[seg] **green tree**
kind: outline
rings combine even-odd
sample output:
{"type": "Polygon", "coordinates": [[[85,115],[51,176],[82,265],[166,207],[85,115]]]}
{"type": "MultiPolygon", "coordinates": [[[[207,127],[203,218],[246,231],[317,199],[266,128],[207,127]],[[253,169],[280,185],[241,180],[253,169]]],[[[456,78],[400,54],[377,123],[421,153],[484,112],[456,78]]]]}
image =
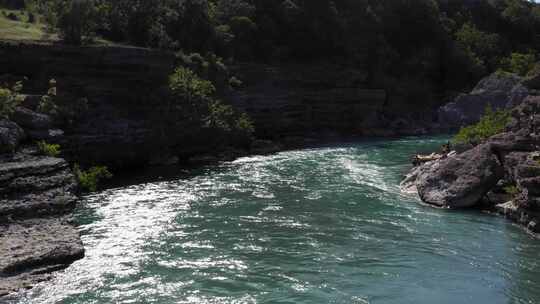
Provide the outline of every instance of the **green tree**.
{"type": "Polygon", "coordinates": [[[169,88],[173,94],[181,104],[187,105],[192,108],[199,108],[210,101],[212,96],[215,92],[215,88],[211,82],[200,78],[190,69],[182,67],[178,67],[175,71],[169,78],[169,88]]]}
{"type": "Polygon", "coordinates": [[[469,22],[464,24],[456,34],[456,41],[462,48],[470,50],[474,55],[472,56],[477,56],[488,67],[493,68],[496,64],[496,58],[500,53],[499,49],[500,41],[499,35],[492,33],[488,33],[481,31],[472,23],[469,22]]]}
{"type": "Polygon", "coordinates": [[[96,7],[93,0],[74,0],[72,1],[64,1],[59,5],[57,7],[58,25],[61,35],[67,44],[81,45],[84,39],[91,40],[95,34],[97,15],[96,7]]]}

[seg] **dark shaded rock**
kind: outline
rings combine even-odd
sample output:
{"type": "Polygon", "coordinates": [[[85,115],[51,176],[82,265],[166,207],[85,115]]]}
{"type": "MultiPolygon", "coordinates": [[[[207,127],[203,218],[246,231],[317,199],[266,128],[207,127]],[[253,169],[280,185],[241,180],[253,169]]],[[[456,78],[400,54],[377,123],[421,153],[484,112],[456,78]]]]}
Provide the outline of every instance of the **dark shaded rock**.
{"type": "Polygon", "coordinates": [[[41,103],[42,95],[22,95],[22,100],[20,105],[25,108],[27,108],[34,111],[38,108],[40,101],[41,103]]]}
{"type": "MultiPolygon", "coordinates": [[[[43,45],[28,43],[19,43],[15,44],[0,42],[2,53],[0,57],[0,65],[6,73],[28,76],[24,86],[25,93],[29,94],[23,102],[23,106],[34,110],[39,102],[39,95],[47,91],[50,79],[54,78],[57,83],[59,102],[65,102],[69,109],[81,98],[87,99],[86,107],[81,116],[72,120],[59,115],[58,122],[67,121],[67,126],[62,126],[65,132],[65,138],[59,138],[48,130],[54,129],[49,122],[26,111],[20,114],[23,128],[32,129],[31,135],[36,139],[49,138],[51,142],[57,142],[61,144],[66,156],[84,165],[101,164],[112,166],[144,166],[162,146],[155,144],[157,138],[165,138],[161,143],[171,148],[182,150],[190,146],[180,139],[181,133],[167,124],[164,135],[153,128],[164,119],[158,114],[164,112],[165,103],[161,94],[175,66],[176,57],[170,52],[133,47],[101,46],[75,47],[63,45],[43,45]]],[[[170,151],[179,155],[181,151],[170,151]]]]}
{"type": "Polygon", "coordinates": [[[488,142],[496,153],[500,155],[504,155],[512,151],[531,152],[536,150],[539,142],[539,137],[534,136],[530,136],[518,133],[505,132],[505,133],[497,134],[489,139],[488,142]]]}
{"type": "Polygon", "coordinates": [[[485,194],[491,190],[504,175],[503,167],[499,162],[496,156],[493,154],[489,145],[482,145],[463,153],[424,165],[419,172],[416,184],[421,198],[424,202],[441,207],[450,208],[458,208],[471,207],[477,204],[485,194]]]}
{"type": "Polygon", "coordinates": [[[517,179],[518,175],[517,169],[521,163],[525,162],[529,154],[528,152],[512,152],[505,156],[504,161],[504,167],[507,177],[507,179],[511,181],[515,181],[517,179]]]}
{"type": "Polygon", "coordinates": [[[42,130],[28,130],[28,135],[31,139],[39,141],[39,140],[43,140],[50,143],[54,142],[58,142],[61,141],[64,135],[64,131],[59,129],[46,129],[42,130]]]}
{"type": "Polygon", "coordinates": [[[231,67],[232,72],[244,82],[242,88],[231,92],[228,98],[234,105],[249,114],[255,122],[257,138],[278,139],[285,137],[308,136],[313,133],[322,133],[330,131],[341,134],[362,134],[372,128],[379,127],[385,127],[376,112],[382,111],[387,100],[387,94],[385,90],[368,88],[365,72],[349,69],[345,69],[341,66],[331,65],[300,65],[294,64],[284,65],[242,64],[231,67]]]}
{"type": "Polygon", "coordinates": [[[520,132],[524,132],[528,134],[534,133],[536,134],[540,134],[540,96],[528,96],[523,102],[522,104],[514,108],[511,112],[512,117],[511,121],[507,126],[507,131],[516,133],[520,132]]]}
{"type": "Polygon", "coordinates": [[[250,152],[254,154],[261,154],[261,155],[274,153],[278,152],[282,150],[282,147],[278,144],[272,141],[268,140],[256,140],[252,143],[251,147],[250,152]]]}
{"type": "Polygon", "coordinates": [[[22,128],[21,128],[15,123],[11,121],[4,119],[0,119],[0,153],[10,152],[14,151],[25,138],[25,134],[22,128]]]}
{"type": "Polygon", "coordinates": [[[540,63],[537,63],[531,72],[527,76],[524,81],[524,85],[530,89],[535,90],[540,90],[540,63]]]}
{"type": "Polygon", "coordinates": [[[44,129],[50,129],[53,125],[53,121],[51,117],[47,115],[35,112],[27,108],[21,107],[17,107],[11,118],[15,122],[25,129],[31,129],[35,130],[44,129]]]}
{"type": "Polygon", "coordinates": [[[500,204],[503,204],[509,201],[513,198],[510,194],[493,191],[490,191],[485,195],[484,200],[484,205],[487,207],[491,208],[500,204]]]}
{"type": "Polygon", "coordinates": [[[527,97],[529,93],[526,87],[521,84],[522,79],[518,76],[511,74],[494,73],[480,81],[478,85],[468,94],[461,94],[453,101],[440,108],[438,112],[438,119],[441,125],[451,128],[456,128],[476,123],[482,116],[485,112],[486,107],[490,105],[493,109],[510,108],[521,103],[525,97],[527,97]]]}

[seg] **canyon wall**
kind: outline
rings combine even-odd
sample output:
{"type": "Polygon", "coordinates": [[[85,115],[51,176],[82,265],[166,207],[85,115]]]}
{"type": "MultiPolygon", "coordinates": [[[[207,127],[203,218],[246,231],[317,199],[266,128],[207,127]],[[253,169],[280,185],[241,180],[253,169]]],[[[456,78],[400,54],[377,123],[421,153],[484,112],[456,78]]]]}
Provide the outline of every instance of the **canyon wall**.
{"type": "MultiPolygon", "coordinates": [[[[174,127],[158,128],[160,116],[167,103],[167,80],[177,63],[174,53],[139,48],[119,46],[99,46],[77,47],[2,42],[0,46],[0,75],[6,75],[14,79],[26,77],[24,94],[42,94],[47,91],[49,80],[54,78],[57,83],[58,94],[66,100],[74,102],[83,97],[88,100],[88,107],[81,116],[68,127],[63,126],[66,135],[59,140],[67,154],[84,163],[102,163],[122,166],[138,163],[146,163],[162,151],[183,157],[188,157],[207,152],[216,147],[204,147],[204,143],[193,143],[193,139],[199,136],[174,127]]],[[[222,98],[248,113],[254,119],[257,138],[279,140],[288,137],[310,137],[318,139],[338,135],[378,135],[374,130],[388,131],[388,122],[381,118],[387,99],[385,89],[367,89],[366,80],[368,76],[365,72],[333,64],[285,65],[240,64],[230,67],[229,73],[244,82],[237,90],[224,90],[222,98]]]]}

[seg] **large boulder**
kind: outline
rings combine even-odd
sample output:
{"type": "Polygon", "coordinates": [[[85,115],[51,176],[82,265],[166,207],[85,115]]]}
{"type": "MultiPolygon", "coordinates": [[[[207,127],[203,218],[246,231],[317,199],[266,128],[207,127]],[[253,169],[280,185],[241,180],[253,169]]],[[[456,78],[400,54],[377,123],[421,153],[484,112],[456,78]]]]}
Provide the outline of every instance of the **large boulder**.
{"type": "Polygon", "coordinates": [[[424,202],[437,206],[447,208],[462,208],[475,206],[482,198],[487,193],[495,186],[500,179],[504,177],[504,170],[497,157],[492,152],[490,144],[483,144],[463,153],[424,165],[420,171],[416,183],[419,195],[424,202]]]}
{"type": "Polygon", "coordinates": [[[454,101],[447,104],[440,108],[438,112],[438,118],[440,123],[443,127],[456,128],[476,123],[483,115],[488,104],[495,109],[510,108],[521,103],[527,97],[529,93],[528,89],[521,83],[522,79],[514,74],[494,73],[480,81],[476,87],[468,94],[460,94],[454,101]]]}
{"type": "Polygon", "coordinates": [[[0,119],[0,153],[10,152],[15,150],[20,143],[24,140],[25,134],[22,128],[21,128],[15,123],[6,119],[0,119]]]}

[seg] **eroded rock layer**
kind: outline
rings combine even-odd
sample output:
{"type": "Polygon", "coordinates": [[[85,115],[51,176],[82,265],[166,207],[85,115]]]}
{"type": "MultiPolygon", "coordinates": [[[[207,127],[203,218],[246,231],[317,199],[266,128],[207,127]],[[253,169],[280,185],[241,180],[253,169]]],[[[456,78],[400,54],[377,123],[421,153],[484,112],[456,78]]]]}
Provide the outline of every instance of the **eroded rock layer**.
{"type": "Polygon", "coordinates": [[[74,261],[84,256],[84,249],[77,230],[70,221],[70,213],[75,205],[77,199],[75,195],[76,187],[75,179],[67,162],[63,159],[38,155],[36,149],[24,149],[16,153],[0,155],[0,297],[23,288],[29,288],[39,281],[46,280],[53,271],[65,268],[74,261]]]}

